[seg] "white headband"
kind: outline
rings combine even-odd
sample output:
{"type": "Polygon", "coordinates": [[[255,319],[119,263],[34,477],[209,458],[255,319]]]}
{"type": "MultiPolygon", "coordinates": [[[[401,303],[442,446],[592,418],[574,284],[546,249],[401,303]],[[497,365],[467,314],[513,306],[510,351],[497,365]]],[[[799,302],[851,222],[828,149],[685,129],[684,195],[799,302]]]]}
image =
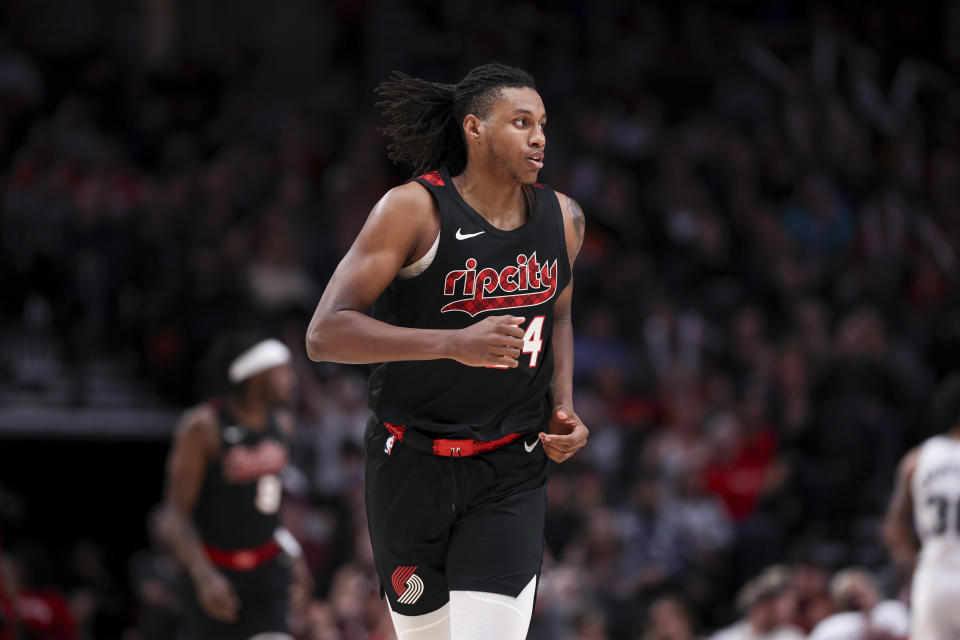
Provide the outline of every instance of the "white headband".
{"type": "Polygon", "coordinates": [[[288,348],[277,339],[268,339],[258,343],[237,357],[231,364],[228,370],[228,377],[231,383],[237,384],[252,376],[279,365],[289,362],[291,358],[291,354],[288,348]]]}

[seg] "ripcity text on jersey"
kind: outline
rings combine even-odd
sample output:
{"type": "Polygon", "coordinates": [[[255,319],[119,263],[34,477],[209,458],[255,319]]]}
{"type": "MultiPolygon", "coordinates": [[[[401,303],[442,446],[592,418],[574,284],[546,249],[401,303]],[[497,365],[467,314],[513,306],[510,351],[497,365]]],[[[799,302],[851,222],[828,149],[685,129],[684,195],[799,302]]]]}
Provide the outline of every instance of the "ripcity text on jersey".
{"type": "Polygon", "coordinates": [[[928,439],[920,447],[911,487],[914,506],[914,516],[917,533],[923,543],[919,562],[920,566],[960,569],[960,440],[942,435],[928,439]]]}
{"type": "Polygon", "coordinates": [[[462,199],[445,168],[416,178],[433,196],[440,216],[440,236],[437,252],[428,269],[410,280],[394,280],[375,303],[373,313],[375,318],[397,326],[430,329],[461,329],[492,315],[523,316],[524,341],[517,368],[468,367],[451,359],[393,362],[377,365],[370,378],[370,408],[381,421],[405,425],[432,435],[490,441],[511,433],[526,433],[545,429],[550,414],[548,391],[553,375],[553,328],[555,300],[570,282],[571,274],[559,201],[552,189],[539,183],[530,188],[535,202],[530,217],[521,227],[507,231],[496,228],[462,199]]]}

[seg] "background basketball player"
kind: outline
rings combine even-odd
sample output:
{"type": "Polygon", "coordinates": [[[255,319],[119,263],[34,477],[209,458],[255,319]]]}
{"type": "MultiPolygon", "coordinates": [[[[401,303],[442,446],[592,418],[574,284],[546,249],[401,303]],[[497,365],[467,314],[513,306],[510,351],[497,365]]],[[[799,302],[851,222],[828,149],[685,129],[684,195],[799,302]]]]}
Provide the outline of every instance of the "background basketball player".
{"type": "Polygon", "coordinates": [[[941,434],[931,438],[905,455],[898,470],[896,484],[884,525],[884,536],[893,559],[905,578],[912,576],[911,601],[912,630],[911,637],[926,640],[945,640],[960,637],[960,538],[960,374],[955,373],[942,382],[934,396],[933,419],[941,434]]]}
{"type": "Polygon", "coordinates": [[[295,422],[285,406],[291,401],[295,385],[289,350],[279,340],[255,340],[239,335],[227,335],[214,344],[205,364],[211,378],[217,382],[219,400],[206,402],[187,412],[180,423],[169,458],[166,488],[165,526],[175,553],[186,571],[186,632],[190,639],[259,640],[290,638],[287,631],[288,600],[292,576],[292,559],[300,554],[296,540],[279,526],[278,515],[282,493],[281,474],[287,464],[295,422]]]}

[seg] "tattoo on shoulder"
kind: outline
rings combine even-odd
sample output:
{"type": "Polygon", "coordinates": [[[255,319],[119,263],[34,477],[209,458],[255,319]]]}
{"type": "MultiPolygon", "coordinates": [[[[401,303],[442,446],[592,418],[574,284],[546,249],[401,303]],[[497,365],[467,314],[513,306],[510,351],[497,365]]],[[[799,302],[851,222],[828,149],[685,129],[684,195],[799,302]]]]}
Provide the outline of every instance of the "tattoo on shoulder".
{"type": "Polygon", "coordinates": [[[577,238],[577,252],[578,254],[583,244],[585,225],[585,218],[581,206],[572,198],[566,195],[567,205],[571,214],[577,238]]]}

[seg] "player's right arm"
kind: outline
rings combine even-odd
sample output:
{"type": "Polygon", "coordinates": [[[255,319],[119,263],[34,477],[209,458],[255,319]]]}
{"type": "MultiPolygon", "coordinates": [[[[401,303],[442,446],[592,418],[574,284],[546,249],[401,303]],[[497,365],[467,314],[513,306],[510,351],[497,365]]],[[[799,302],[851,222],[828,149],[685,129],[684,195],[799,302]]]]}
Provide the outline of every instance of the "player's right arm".
{"type": "Polygon", "coordinates": [[[192,523],[192,514],[200,494],[208,461],[217,454],[220,446],[217,418],[212,408],[202,406],[187,412],[178,427],[168,459],[164,503],[164,531],[176,557],[187,570],[195,585],[200,603],[210,615],[224,621],[234,621],[241,604],[231,584],[212,564],[192,523]]]}
{"type": "Polygon", "coordinates": [[[365,313],[403,267],[432,245],[439,228],[433,199],[423,186],[412,182],[391,190],[377,203],[350,249],[341,261],[323,293],[307,331],[306,340],[307,355],[314,361],[329,361],[353,364],[450,358],[470,366],[517,365],[524,332],[518,326],[525,318],[505,315],[488,317],[468,327],[458,330],[417,329],[395,326],[369,317],[365,313]]]}
{"type": "Polygon", "coordinates": [[[905,455],[898,469],[895,487],[883,524],[883,537],[893,562],[904,579],[909,579],[915,566],[919,547],[912,525],[913,512],[912,481],[917,465],[918,449],[913,449],[905,455]]]}

